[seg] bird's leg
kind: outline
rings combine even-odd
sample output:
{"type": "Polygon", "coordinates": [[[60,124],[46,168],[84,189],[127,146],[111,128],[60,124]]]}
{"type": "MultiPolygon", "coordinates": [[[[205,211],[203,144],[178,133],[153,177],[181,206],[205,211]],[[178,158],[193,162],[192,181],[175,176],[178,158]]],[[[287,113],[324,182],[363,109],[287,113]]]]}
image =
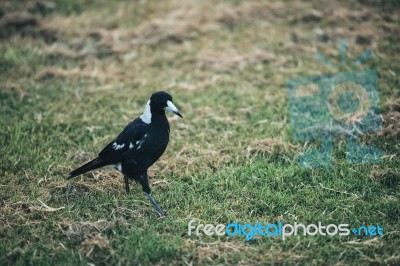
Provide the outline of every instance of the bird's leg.
{"type": "Polygon", "coordinates": [[[139,181],[141,184],[145,195],[149,200],[155,209],[160,218],[165,216],[163,211],[161,209],[157,204],[151,195],[151,191],[148,182],[147,174],[141,176],[139,181]]]}
{"type": "Polygon", "coordinates": [[[129,177],[128,176],[124,174],[124,178],[126,191],[128,194],[130,190],[129,185],[129,177]]]}
{"type": "Polygon", "coordinates": [[[144,193],[149,200],[152,204],[154,207],[156,211],[159,216],[159,217],[163,217],[165,216],[164,213],[157,204],[153,198],[150,193],[144,192],[144,193]]]}

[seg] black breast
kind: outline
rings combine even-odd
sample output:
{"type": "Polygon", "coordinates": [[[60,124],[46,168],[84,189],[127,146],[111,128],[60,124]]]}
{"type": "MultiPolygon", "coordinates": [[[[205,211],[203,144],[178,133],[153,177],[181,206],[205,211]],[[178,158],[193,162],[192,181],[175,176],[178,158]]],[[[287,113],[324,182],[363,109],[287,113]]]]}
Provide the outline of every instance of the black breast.
{"type": "Polygon", "coordinates": [[[167,119],[165,123],[151,123],[148,131],[145,135],[140,145],[137,149],[132,156],[127,156],[122,162],[123,173],[124,172],[131,176],[147,173],[147,169],[152,165],[159,159],[166,149],[169,141],[169,125],[167,119]]]}

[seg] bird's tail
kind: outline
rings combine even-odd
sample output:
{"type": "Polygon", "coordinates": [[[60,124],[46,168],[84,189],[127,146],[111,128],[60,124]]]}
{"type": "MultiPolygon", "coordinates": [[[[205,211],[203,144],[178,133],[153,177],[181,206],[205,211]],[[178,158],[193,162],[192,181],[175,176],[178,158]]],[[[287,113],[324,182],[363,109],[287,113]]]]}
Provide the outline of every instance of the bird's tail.
{"type": "Polygon", "coordinates": [[[87,163],[76,169],[71,172],[69,177],[66,178],[69,179],[70,179],[77,176],[95,169],[100,168],[107,165],[102,159],[98,158],[95,159],[87,163]]]}

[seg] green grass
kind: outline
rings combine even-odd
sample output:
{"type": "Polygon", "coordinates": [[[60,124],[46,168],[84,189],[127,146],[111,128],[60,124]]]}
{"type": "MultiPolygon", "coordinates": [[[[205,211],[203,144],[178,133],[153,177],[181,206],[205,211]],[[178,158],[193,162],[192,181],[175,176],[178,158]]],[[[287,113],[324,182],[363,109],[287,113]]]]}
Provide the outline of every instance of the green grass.
{"type": "MultiPolygon", "coordinates": [[[[398,36],[389,33],[400,25],[394,11],[383,10],[371,3],[365,7],[356,0],[348,4],[338,1],[327,6],[348,10],[340,20],[328,12],[321,21],[293,23],[310,9],[325,10],[317,0],[306,4],[296,1],[258,2],[236,1],[177,3],[168,0],[162,3],[119,1],[114,3],[85,1],[57,1],[57,9],[40,17],[41,23],[33,31],[49,27],[57,30],[55,43],[45,43],[39,35],[12,34],[0,42],[0,240],[0,258],[3,265],[36,265],[137,264],[148,265],[225,264],[254,265],[277,264],[351,264],[355,265],[396,264],[400,263],[400,199],[399,125],[387,118],[400,116],[396,106],[399,102],[398,36]],[[368,28],[372,48],[376,56],[364,65],[378,71],[381,108],[384,112],[386,134],[373,134],[363,137],[363,141],[380,148],[383,156],[380,163],[354,165],[346,162],[345,138],[334,138],[334,167],[327,169],[307,169],[298,167],[298,153],[317,144],[292,142],[285,81],[290,78],[331,73],[337,71],[317,61],[310,47],[317,47],[331,58],[337,53],[336,36],[349,39],[349,57],[354,58],[369,47],[356,42],[351,26],[359,33],[368,28]],[[184,116],[183,120],[170,117],[171,139],[166,153],[149,171],[154,198],[168,215],[159,220],[138,185],[132,184],[131,193],[125,194],[122,176],[111,169],[96,171],[68,181],[64,179],[71,170],[92,158],[132,119],[140,115],[150,93],[162,89],[168,90],[184,116]],[[332,236],[295,236],[285,239],[258,236],[247,242],[244,237],[188,236],[188,222],[193,219],[198,223],[283,223],[349,223],[350,227],[378,225],[384,228],[384,237],[332,236]],[[322,27],[334,37],[326,43],[318,42],[313,34],[315,27],[322,27]],[[362,22],[352,18],[354,7],[368,15],[362,22]],[[298,41],[292,41],[293,30],[299,35],[298,41]],[[168,17],[170,24],[158,23],[168,17]],[[380,31],[382,24],[388,31],[380,31]]],[[[17,11],[30,1],[17,1],[12,5],[17,11]]]]}

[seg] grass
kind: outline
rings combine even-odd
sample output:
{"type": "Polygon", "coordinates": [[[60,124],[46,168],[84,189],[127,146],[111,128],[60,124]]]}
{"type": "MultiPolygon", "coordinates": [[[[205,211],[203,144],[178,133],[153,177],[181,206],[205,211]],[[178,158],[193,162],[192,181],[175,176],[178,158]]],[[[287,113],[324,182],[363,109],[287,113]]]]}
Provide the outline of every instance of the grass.
{"type": "Polygon", "coordinates": [[[334,1],[330,3],[290,1],[172,1],[116,1],[55,1],[56,5],[39,8],[36,1],[3,2],[0,7],[5,13],[0,19],[0,170],[0,257],[3,265],[50,264],[80,265],[91,264],[236,264],[240,265],[279,264],[398,264],[400,260],[399,143],[399,22],[394,1],[382,6],[373,1],[363,4],[359,1],[334,1]],[[317,144],[292,142],[285,81],[290,78],[338,72],[315,59],[316,47],[337,64],[339,37],[349,40],[348,58],[353,59],[370,47],[376,55],[358,69],[373,68],[378,72],[380,104],[384,120],[384,130],[361,137],[364,141],[380,148],[382,155],[380,164],[350,164],[346,162],[345,138],[334,138],[334,167],[327,169],[304,169],[297,165],[298,153],[317,144]],[[166,154],[149,170],[153,195],[168,215],[159,220],[138,186],[133,185],[131,193],[125,194],[122,176],[111,169],[96,171],[68,181],[64,179],[71,170],[92,158],[132,119],[140,115],[150,93],[162,89],[169,90],[184,116],[183,120],[170,117],[171,139],[166,154]],[[299,236],[283,239],[258,236],[247,242],[244,237],[188,236],[188,222],[193,219],[198,223],[246,223],[267,222],[336,224],[347,223],[353,226],[380,224],[384,229],[384,237],[354,236],[299,236]],[[329,38],[321,42],[314,33],[320,27],[329,38]],[[28,12],[29,17],[24,22],[16,23],[19,12],[28,12]]]}

